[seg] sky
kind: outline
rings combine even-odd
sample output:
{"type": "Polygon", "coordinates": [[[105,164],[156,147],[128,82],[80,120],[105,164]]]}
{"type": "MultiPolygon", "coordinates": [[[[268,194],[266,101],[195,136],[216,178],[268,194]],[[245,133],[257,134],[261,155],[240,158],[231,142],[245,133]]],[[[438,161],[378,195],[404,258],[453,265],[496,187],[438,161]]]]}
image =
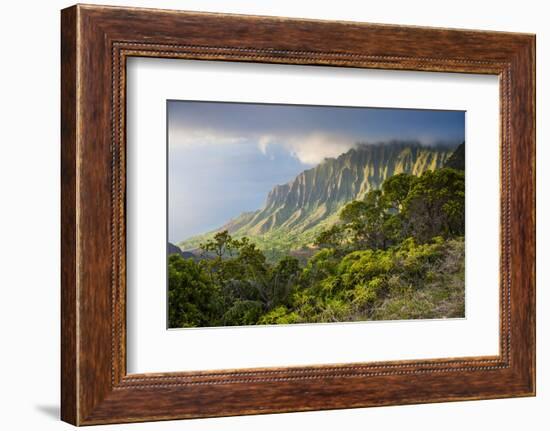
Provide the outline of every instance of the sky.
{"type": "Polygon", "coordinates": [[[276,185],[288,182],[301,172],[318,164],[325,158],[338,156],[359,143],[375,143],[396,140],[414,140],[426,145],[456,145],[464,141],[465,115],[463,111],[449,111],[347,107],[261,104],[186,101],[169,100],[167,104],[168,128],[168,234],[170,242],[177,243],[189,237],[216,229],[243,212],[256,210],[262,207],[268,192],[276,185]]]}

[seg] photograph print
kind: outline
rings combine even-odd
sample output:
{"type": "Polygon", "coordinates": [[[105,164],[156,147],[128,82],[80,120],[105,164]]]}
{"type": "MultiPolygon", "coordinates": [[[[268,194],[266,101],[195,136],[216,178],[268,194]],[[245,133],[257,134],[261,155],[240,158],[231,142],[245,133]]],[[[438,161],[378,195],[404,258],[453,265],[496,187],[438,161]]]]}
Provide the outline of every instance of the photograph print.
{"type": "Polygon", "coordinates": [[[305,324],[395,320],[465,318],[465,111],[461,111],[168,100],[167,105],[168,175],[167,328],[178,328],[305,324]]]}

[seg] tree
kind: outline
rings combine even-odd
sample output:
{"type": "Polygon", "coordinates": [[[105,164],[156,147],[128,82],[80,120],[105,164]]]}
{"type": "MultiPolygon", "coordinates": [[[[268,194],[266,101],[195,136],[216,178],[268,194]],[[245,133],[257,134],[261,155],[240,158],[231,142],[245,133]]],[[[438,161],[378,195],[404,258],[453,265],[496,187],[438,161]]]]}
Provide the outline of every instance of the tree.
{"type": "Polygon", "coordinates": [[[375,249],[382,248],[386,248],[388,239],[384,227],[389,217],[387,204],[384,198],[382,190],[373,190],[368,192],[363,201],[354,201],[344,207],[339,216],[344,228],[351,232],[353,242],[356,248],[371,248],[375,249]]]}
{"type": "Polygon", "coordinates": [[[297,259],[289,256],[283,258],[274,266],[269,265],[263,252],[252,242],[248,238],[234,239],[226,230],[215,235],[214,238],[201,245],[206,256],[210,253],[210,257],[201,261],[201,265],[210,276],[212,283],[218,286],[221,295],[222,309],[227,310],[223,314],[222,320],[224,325],[237,325],[257,323],[260,316],[278,306],[287,304],[294,284],[301,270],[297,259]]]}
{"type": "Polygon", "coordinates": [[[259,300],[263,305],[264,311],[267,312],[280,305],[287,305],[294,285],[301,270],[297,259],[289,256],[287,256],[278,262],[278,264],[261,273],[256,273],[254,277],[250,280],[250,284],[255,291],[259,300]]]}
{"type": "Polygon", "coordinates": [[[202,250],[207,253],[213,253],[216,257],[220,259],[227,255],[232,256],[233,253],[237,245],[227,230],[225,230],[215,234],[213,238],[199,245],[202,250]]]}
{"type": "Polygon", "coordinates": [[[449,168],[445,168],[434,171],[427,171],[419,177],[407,174],[398,174],[386,180],[380,190],[371,190],[362,201],[354,201],[344,206],[339,216],[339,223],[321,232],[314,243],[322,248],[334,249],[339,256],[354,250],[373,249],[386,249],[410,237],[421,243],[425,243],[437,236],[448,238],[464,235],[465,214],[464,195],[464,172],[449,168]]]}
{"type": "Polygon", "coordinates": [[[220,291],[198,264],[191,259],[185,259],[178,255],[169,255],[168,264],[169,289],[168,293],[169,309],[168,323],[170,328],[185,327],[210,326],[218,320],[221,310],[221,305],[220,291]]]}
{"type": "Polygon", "coordinates": [[[266,262],[266,258],[262,251],[253,243],[248,238],[244,237],[240,240],[233,240],[238,256],[236,260],[240,267],[239,269],[241,273],[252,277],[258,274],[263,274],[267,272],[268,268],[266,262]]]}
{"type": "Polygon", "coordinates": [[[314,245],[322,248],[341,249],[344,244],[346,240],[346,231],[345,227],[341,224],[335,224],[327,229],[320,232],[317,236],[314,241],[314,245]]]}
{"type": "Polygon", "coordinates": [[[386,179],[382,185],[382,192],[388,208],[394,210],[394,212],[400,212],[407,197],[410,191],[416,182],[418,177],[405,173],[401,174],[398,174],[386,179]]]}
{"type": "Polygon", "coordinates": [[[258,248],[245,237],[241,240],[233,239],[226,229],[224,231],[216,233],[212,239],[200,244],[203,259],[201,263],[208,271],[212,280],[222,287],[232,280],[241,280],[245,279],[251,266],[254,266],[256,270],[262,270],[262,267],[265,262],[265,257],[258,248]]]}
{"type": "Polygon", "coordinates": [[[429,242],[433,237],[440,236],[447,238],[464,235],[465,227],[465,189],[464,172],[449,168],[445,168],[434,171],[428,171],[418,178],[404,202],[402,212],[405,222],[405,234],[413,237],[421,243],[429,242]]]}

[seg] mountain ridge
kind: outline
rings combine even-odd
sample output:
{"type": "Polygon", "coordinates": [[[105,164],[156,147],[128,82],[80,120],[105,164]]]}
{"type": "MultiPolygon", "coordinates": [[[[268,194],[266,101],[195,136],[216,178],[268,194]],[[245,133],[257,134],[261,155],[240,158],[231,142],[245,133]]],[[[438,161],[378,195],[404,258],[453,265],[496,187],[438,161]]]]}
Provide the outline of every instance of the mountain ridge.
{"type": "Polygon", "coordinates": [[[287,183],[274,186],[267,195],[264,206],[256,211],[246,212],[232,219],[215,231],[193,237],[178,243],[183,250],[193,249],[216,232],[227,230],[235,237],[247,236],[256,240],[260,248],[289,250],[306,246],[311,242],[320,229],[335,222],[339,211],[344,204],[353,200],[361,199],[371,190],[379,188],[385,179],[400,173],[419,175],[426,171],[441,168],[453,153],[453,148],[446,146],[427,146],[414,141],[392,141],[388,143],[367,144],[361,143],[335,158],[328,158],[316,166],[305,170],[287,183]]]}

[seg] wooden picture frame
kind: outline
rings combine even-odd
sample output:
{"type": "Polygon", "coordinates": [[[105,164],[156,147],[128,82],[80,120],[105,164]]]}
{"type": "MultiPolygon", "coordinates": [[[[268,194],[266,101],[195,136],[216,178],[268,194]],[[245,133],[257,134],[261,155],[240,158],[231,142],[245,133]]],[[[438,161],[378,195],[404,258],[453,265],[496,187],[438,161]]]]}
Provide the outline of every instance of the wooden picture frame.
{"type": "Polygon", "coordinates": [[[535,395],[535,35],[386,25],[110,7],[77,5],[62,11],[61,41],[62,173],[62,235],[61,416],[64,421],[78,425],[283,412],[527,396],[535,395]],[[493,74],[500,77],[501,167],[500,355],[492,357],[474,357],[337,365],[128,375],[126,371],[125,274],[125,64],[130,56],[310,65],[325,65],[360,68],[493,74]]]}

